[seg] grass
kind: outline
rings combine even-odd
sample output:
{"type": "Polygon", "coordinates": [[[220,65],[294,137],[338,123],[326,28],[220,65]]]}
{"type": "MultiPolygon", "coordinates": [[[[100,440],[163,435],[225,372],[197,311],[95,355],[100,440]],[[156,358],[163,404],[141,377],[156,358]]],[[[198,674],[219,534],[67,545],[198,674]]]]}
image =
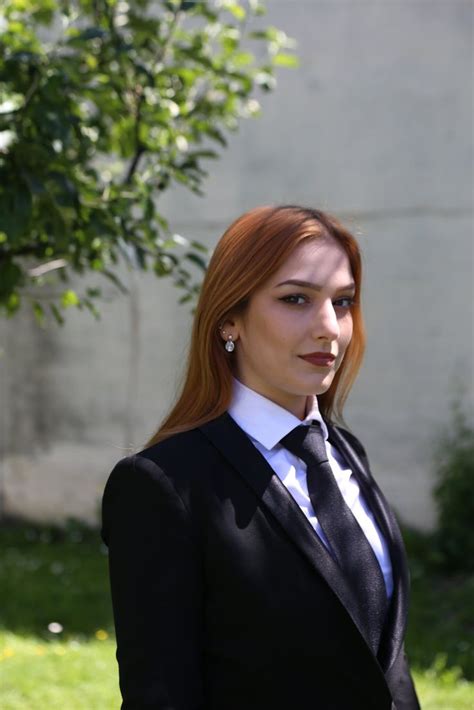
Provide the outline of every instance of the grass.
{"type": "MultiPolygon", "coordinates": [[[[106,550],[99,541],[97,532],[71,524],[66,530],[38,529],[27,526],[9,526],[0,530],[0,707],[4,710],[115,710],[120,707],[112,614],[109,597],[106,550]]],[[[461,575],[446,577],[433,565],[430,538],[406,530],[406,538],[411,560],[412,598],[407,648],[423,710],[471,710],[474,706],[474,658],[472,641],[474,626],[474,578],[461,575]]]]}
{"type": "Polygon", "coordinates": [[[3,667],[0,697],[0,705],[3,710],[36,710],[42,708],[49,710],[95,710],[116,709],[120,707],[120,696],[117,685],[116,669],[114,660],[115,642],[110,638],[104,641],[94,639],[59,641],[42,641],[32,636],[23,636],[7,632],[0,634],[0,644],[3,648],[0,657],[3,667]]]}

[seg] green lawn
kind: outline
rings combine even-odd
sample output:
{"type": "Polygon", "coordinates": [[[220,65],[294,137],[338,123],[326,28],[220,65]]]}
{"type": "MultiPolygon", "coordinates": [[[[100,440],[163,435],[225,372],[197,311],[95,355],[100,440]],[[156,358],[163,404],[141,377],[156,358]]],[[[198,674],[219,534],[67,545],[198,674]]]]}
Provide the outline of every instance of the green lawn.
{"type": "MultiPolygon", "coordinates": [[[[120,706],[111,608],[109,599],[106,555],[96,533],[72,526],[65,532],[34,529],[30,527],[5,527],[0,532],[0,709],[5,710],[117,710],[120,706]]],[[[424,560],[428,556],[424,539],[414,534],[407,534],[412,569],[412,604],[407,645],[423,710],[472,710],[474,706],[474,659],[472,638],[474,627],[474,579],[460,576],[447,578],[435,573],[424,560]]]]}
{"type": "Polygon", "coordinates": [[[120,696],[117,685],[115,654],[115,644],[112,638],[102,641],[96,639],[59,641],[44,641],[32,635],[25,637],[18,634],[0,633],[0,658],[2,662],[0,704],[1,710],[93,710],[118,709],[120,705],[120,696]]]}

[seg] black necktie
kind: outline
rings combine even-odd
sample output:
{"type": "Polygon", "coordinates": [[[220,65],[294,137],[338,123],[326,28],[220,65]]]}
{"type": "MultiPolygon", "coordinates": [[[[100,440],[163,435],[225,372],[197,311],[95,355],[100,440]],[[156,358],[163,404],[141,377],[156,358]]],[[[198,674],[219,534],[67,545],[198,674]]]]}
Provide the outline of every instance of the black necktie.
{"type": "Polygon", "coordinates": [[[386,589],[380,566],[366,537],[350,509],[345,502],[333,474],[328,461],[324,439],[319,422],[314,422],[309,426],[298,426],[279,442],[287,449],[301,459],[307,465],[307,481],[309,496],[319,522],[329,542],[333,554],[351,588],[356,599],[359,621],[366,639],[375,654],[377,653],[387,607],[386,589]]]}

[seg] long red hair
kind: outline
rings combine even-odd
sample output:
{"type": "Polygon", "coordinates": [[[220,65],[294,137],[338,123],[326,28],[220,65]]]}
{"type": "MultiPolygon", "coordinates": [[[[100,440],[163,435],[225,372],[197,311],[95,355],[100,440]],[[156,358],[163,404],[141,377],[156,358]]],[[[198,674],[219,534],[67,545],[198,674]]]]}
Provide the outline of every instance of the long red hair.
{"type": "Polygon", "coordinates": [[[335,217],[318,210],[291,205],[258,207],[246,213],[233,222],[219,241],[210,261],[202,287],[195,315],[188,358],[181,394],[159,428],[145,446],[149,446],[176,433],[191,429],[217,417],[228,409],[232,395],[233,356],[226,352],[218,327],[230,313],[243,309],[251,296],[283,263],[297,246],[303,241],[329,235],[340,244],[348,256],[356,287],[353,310],[353,335],[342,363],[337,372],[329,389],[317,398],[321,413],[330,419],[342,420],[343,405],[360,368],[365,346],[365,333],[360,305],[362,269],[360,251],[355,238],[335,217]]]}

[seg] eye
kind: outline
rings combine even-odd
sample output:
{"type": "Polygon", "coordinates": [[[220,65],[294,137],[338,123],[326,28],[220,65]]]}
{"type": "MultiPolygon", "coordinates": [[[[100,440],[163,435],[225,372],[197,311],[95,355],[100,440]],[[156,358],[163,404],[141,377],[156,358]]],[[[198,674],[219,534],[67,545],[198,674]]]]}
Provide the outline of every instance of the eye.
{"type": "Polygon", "coordinates": [[[290,294],[290,295],[282,297],[278,300],[280,300],[291,305],[302,305],[309,302],[308,297],[303,294],[290,294]]]}
{"type": "Polygon", "coordinates": [[[334,302],[334,306],[343,308],[344,309],[348,309],[352,307],[355,303],[355,299],[352,297],[341,297],[334,302]]]}

